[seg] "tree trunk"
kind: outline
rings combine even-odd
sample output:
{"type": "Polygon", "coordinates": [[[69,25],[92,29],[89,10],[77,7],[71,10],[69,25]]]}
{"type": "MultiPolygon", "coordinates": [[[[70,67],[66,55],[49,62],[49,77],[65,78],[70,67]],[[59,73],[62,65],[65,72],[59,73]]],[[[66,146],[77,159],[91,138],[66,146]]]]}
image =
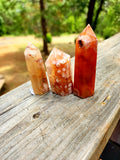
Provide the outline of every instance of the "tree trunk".
{"type": "Polygon", "coordinates": [[[100,5],[97,11],[95,19],[93,24],[93,28],[95,31],[96,28],[98,17],[101,11],[102,11],[102,7],[104,3],[105,0],[101,0],[100,3],[100,5]]]}
{"type": "Polygon", "coordinates": [[[88,24],[92,25],[93,14],[96,0],[91,0],[89,1],[88,12],[87,17],[86,26],[88,24]]]}
{"type": "Polygon", "coordinates": [[[42,29],[43,41],[43,51],[44,49],[46,56],[48,54],[48,50],[47,39],[46,34],[47,36],[46,20],[44,16],[45,7],[44,6],[44,0],[40,0],[39,2],[40,6],[41,16],[41,25],[42,29]]]}

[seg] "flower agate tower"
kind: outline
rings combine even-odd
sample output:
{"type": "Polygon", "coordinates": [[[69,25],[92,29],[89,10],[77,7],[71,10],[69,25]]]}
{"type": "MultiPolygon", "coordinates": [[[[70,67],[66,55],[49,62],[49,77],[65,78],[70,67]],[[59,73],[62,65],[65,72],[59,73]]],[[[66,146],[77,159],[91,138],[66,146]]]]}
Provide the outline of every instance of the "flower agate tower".
{"type": "Polygon", "coordinates": [[[95,80],[96,69],[97,51],[97,39],[95,34],[90,26],[91,25],[87,25],[87,26],[79,36],[76,41],[75,58],[75,66],[74,83],[74,88],[73,90],[74,94],[82,98],[85,98],[93,95],[94,94],[95,80]]]}
{"type": "Polygon", "coordinates": [[[71,63],[70,56],[67,54],[55,48],[51,51],[51,52],[48,58],[45,63],[47,70],[48,75],[51,87],[52,92],[53,92],[62,96],[64,96],[72,93],[72,89],[73,85],[72,84],[71,67],[71,63]]]}
{"type": "Polygon", "coordinates": [[[45,68],[44,66],[42,57],[40,52],[39,49],[36,48],[33,44],[29,43],[29,44],[25,50],[25,52],[24,53],[26,62],[30,77],[32,84],[33,90],[35,94],[41,95],[49,91],[49,89],[46,75],[45,68]]]}

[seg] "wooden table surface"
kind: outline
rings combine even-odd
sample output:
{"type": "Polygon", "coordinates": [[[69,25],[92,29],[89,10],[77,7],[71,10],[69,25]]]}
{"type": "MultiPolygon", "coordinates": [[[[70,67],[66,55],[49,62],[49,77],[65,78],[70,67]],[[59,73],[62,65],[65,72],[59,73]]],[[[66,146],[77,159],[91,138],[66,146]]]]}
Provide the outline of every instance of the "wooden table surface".
{"type": "MultiPolygon", "coordinates": [[[[120,33],[104,41],[98,45],[98,55],[97,64],[96,85],[95,92],[94,96],[84,99],[77,97],[72,94],[68,96],[62,97],[57,95],[50,92],[45,95],[41,96],[32,96],[29,90],[31,86],[30,82],[28,82],[15,89],[0,97],[0,160],[98,160],[99,157],[112,133],[117,123],[120,118],[120,33]]],[[[72,64],[74,67],[74,57],[72,60],[72,64]]]]}

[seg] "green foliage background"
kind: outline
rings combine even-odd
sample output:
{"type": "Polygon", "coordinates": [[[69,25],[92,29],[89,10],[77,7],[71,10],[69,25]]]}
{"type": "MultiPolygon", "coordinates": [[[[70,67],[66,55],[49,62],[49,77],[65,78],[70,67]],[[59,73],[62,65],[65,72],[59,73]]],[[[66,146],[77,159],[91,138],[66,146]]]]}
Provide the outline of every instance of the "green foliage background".
{"type": "MultiPolygon", "coordinates": [[[[34,34],[37,36],[42,36],[40,21],[40,13],[39,0],[0,0],[0,36],[7,35],[21,35],[34,34]]],[[[82,31],[86,24],[87,13],[88,11],[88,6],[89,0],[44,0],[45,5],[46,9],[44,15],[46,19],[47,23],[47,31],[53,35],[59,35],[62,33],[79,33],[82,31]]],[[[111,36],[120,31],[120,0],[106,0],[104,4],[103,9],[100,14],[98,20],[97,26],[95,32],[99,35],[105,38],[107,38],[111,36]]],[[[95,7],[94,15],[93,20],[94,20],[97,9],[99,5],[99,0],[97,0],[95,7]]]]}

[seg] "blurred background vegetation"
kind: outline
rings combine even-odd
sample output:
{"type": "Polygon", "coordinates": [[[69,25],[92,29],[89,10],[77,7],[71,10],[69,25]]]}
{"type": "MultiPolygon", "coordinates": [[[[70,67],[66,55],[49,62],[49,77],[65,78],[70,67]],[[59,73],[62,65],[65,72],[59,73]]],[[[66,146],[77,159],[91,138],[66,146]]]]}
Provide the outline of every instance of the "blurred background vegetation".
{"type": "Polygon", "coordinates": [[[34,34],[37,36],[42,36],[42,30],[40,22],[40,18],[43,13],[46,23],[47,32],[51,33],[51,35],[59,35],[63,33],[71,34],[72,33],[79,33],[86,25],[87,20],[88,16],[91,17],[92,21],[88,21],[94,29],[97,34],[102,37],[107,38],[111,36],[120,31],[120,0],[91,0],[94,4],[92,4],[93,10],[93,15],[91,11],[89,15],[88,14],[90,0],[43,0],[44,7],[43,12],[40,12],[40,1],[38,0],[0,0],[0,36],[7,35],[23,35],[34,34]],[[101,3],[102,3],[102,7],[100,8],[101,3]],[[97,21],[96,22],[96,18],[97,16],[97,21]]]}

